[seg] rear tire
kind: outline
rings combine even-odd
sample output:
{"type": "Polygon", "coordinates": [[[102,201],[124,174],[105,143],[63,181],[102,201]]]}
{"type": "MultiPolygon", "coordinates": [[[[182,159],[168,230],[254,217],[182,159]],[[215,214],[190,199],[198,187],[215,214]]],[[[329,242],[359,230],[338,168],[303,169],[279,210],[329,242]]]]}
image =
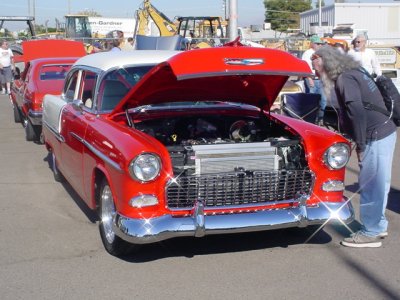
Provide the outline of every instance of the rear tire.
{"type": "Polygon", "coordinates": [[[53,174],[55,181],[59,182],[63,182],[64,180],[64,176],[62,174],[59,170],[57,166],[57,161],[54,153],[52,151],[51,154],[51,165],[53,173],[53,174]]]}
{"type": "Polygon", "coordinates": [[[102,242],[107,252],[112,255],[117,257],[125,255],[134,250],[137,246],[129,243],[123,240],[115,234],[113,227],[113,222],[116,212],[113,196],[109,185],[106,179],[103,179],[100,187],[99,200],[98,198],[99,206],[99,229],[102,242]]]}
{"type": "Polygon", "coordinates": [[[21,114],[18,107],[16,107],[18,106],[14,104],[13,106],[14,120],[15,123],[21,123],[22,120],[21,115],[21,114]]]}
{"type": "Polygon", "coordinates": [[[26,119],[24,123],[25,127],[25,136],[27,141],[35,141],[35,142],[40,140],[39,126],[36,126],[31,123],[29,119],[26,119]]]}

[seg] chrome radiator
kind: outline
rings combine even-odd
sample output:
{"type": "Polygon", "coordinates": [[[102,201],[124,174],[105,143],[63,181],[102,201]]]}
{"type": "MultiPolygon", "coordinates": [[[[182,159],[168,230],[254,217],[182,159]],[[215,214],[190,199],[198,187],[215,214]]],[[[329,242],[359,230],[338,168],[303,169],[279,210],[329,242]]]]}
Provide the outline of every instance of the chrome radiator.
{"type": "Polygon", "coordinates": [[[272,147],[269,142],[260,142],[258,143],[248,143],[226,144],[200,145],[194,145],[192,146],[194,154],[195,164],[195,175],[211,174],[220,173],[257,170],[277,170],[279,163],[279,157],[277,153],[276,147],[272,147]]]}

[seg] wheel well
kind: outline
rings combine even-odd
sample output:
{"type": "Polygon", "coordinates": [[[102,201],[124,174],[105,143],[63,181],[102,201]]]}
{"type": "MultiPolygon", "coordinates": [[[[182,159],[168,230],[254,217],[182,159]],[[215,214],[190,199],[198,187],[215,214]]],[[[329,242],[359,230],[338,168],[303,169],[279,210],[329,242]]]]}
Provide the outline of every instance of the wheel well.
{"type": "Polygon", "coordinates": [[[100,190],[101,184],[103,180],[106,176],[105,175],[100,169],[96,168],[94,174],[94,199],[96,207],[96,210],[98,210],[99,206],[99,200],[100,190]]]}

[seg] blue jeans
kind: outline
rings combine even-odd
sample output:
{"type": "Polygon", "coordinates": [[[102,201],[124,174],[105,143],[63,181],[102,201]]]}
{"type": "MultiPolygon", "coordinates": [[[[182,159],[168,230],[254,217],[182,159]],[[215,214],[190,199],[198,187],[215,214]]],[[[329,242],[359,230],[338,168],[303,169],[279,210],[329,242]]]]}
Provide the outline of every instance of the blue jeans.
{"type": "Polygon", "coordinates": [[[318,79],[314,79],[314,86],[312,87],[309,86],[309,83],[307,78],[304,79],[305,85],[305,92],[308,93],[313,93],[320,94],[321,96],[320,105],[320,109],[318,113],[318,119],[322,119],[324,115],[324,113],[327,103],[327,101],[324,93],[322,81],[318,79]]]}
{"type": "Polygon", "coordinates": [[[388,195],[391,183],[391,174],[393,157],[397,134],[395,132],[383,139],[368,142],[360,164],[359,183],[361,189],[360,198],[360,220],[362,224],[362,232],[366,235],[371,236],[375,236],[382,232],[387,231],[388,222],[385,216],[385,210],[387,205],[388,195]]]}

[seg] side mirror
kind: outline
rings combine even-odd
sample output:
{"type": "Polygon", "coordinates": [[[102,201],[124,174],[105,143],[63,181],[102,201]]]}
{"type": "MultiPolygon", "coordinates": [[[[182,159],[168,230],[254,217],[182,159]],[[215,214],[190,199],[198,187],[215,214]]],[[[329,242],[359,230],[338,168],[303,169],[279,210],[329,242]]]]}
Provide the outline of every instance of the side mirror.
{"type": "Polygon", "coordinates": [[[78,111],[82,112],[83,110],[84,105],[82,101],[83,100],[77,99],[76,99],[72,101],[72,107],[78,111]]]}

